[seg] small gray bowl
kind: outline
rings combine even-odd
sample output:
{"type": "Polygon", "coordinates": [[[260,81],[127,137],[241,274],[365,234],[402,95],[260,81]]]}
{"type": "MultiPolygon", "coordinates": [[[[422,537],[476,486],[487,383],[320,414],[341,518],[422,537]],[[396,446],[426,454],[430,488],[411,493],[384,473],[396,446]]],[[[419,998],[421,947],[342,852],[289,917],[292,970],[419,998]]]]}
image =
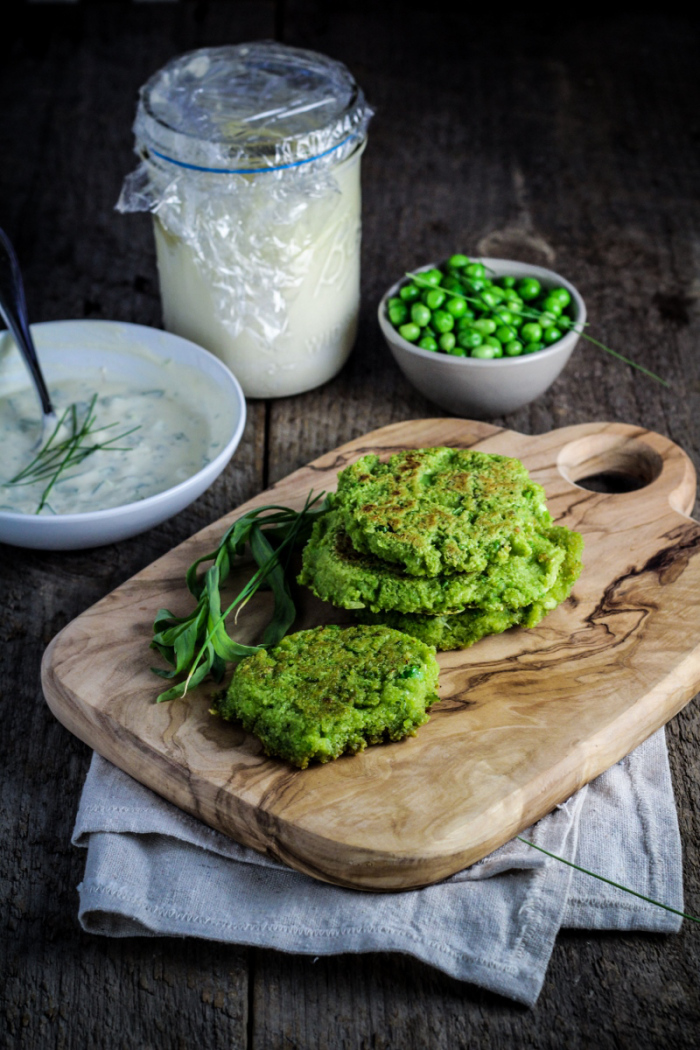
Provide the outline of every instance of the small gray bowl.
{"type": "MultiPolygon", "coordinates": [[[[386,306],[388,299],[397,294],[406,279],[402,279],[389,289],[380,302],[378,313],[380,327],[394,358],[408,380],[428,398],[454,414],[470,418],[485,419],[510,413],[533,401],[548,389],[566,365],[579,339],[579,333],[571,331],[555,344],[536,353],[511,358],[485,359],[452,356],[423,349],[403,339],[389,321],[386,306]]],[[[497,276],[536,277],[544,287],[562,286],[571,292],[574,322],[581,327],[586,321],[586,307],[578,290],[562,276],[548,269],[515,261],[481,257],[480,261],[497,276]]],[[[414,271],[419,273],[439,265],[432,263],[414,271]]]]}

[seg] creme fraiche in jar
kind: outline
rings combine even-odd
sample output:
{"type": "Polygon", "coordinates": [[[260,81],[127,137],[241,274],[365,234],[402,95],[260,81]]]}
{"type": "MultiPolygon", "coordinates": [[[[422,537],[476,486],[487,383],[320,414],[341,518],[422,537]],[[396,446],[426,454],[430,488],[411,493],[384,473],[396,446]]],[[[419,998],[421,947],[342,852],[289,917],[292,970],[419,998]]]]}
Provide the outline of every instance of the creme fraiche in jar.
{"type": "Polygon", "coordinates": [[[172,60],[142,87],[134,129],[141,166],[126,179],[118,205],[119,210],[152,212],[165,328],[215,352],[233,371],[248,397],[280,397],[307,391],[331,379],[345,363],[356,337],[359,304],[360,164],[372,112],[347,67],[322,55],[270,42],[201,49],[172,60]]]}

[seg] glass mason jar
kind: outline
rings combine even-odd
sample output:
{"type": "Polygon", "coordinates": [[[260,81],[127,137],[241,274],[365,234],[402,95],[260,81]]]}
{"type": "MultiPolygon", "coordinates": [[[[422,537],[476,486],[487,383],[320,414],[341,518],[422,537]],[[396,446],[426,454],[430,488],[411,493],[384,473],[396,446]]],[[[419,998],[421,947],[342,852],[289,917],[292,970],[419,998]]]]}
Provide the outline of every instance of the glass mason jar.
{"type": "Polygon", "coordinates": [[[346,361],[355,339],[359,304],[360,168],[371,111],[347,67],[322,55],[269,42],[199,50],[172,60],[142,87],[134,130],[140,166],[125,182],[118,206],[123,211],[151,211],[153,218],[165,328],[210,349],[232,369],[248,397],[281,397],[309,390],[331,379],[346,361]]]}

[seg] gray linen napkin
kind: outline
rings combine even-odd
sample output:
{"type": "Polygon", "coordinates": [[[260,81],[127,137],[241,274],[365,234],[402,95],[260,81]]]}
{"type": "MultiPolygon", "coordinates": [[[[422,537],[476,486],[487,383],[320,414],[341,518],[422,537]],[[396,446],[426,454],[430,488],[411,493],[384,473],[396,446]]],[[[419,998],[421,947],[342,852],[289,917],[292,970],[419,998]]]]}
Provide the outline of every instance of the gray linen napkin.
{"type": "MultiPolygon", "coordinates": [[[[516,840],[442,883],[417,891],[378,894],[349,890],[318,882],[234,842],[171,805],[95,754],[85,783],[72,842],[88,849],[85,876],[80,886],[79,919],[85,931],[118,937],[138,935],[184,935],[313,955],[377,951],[407,952],[452,975],[530,1005],[538,998],[558,930],[563,927],[677,932],[681,918],[578,872],[516,840]]],[[[662,730],[522,835],[552,852],[679,910],[683,909],[681,849],[664,734],[662,730]]]]}

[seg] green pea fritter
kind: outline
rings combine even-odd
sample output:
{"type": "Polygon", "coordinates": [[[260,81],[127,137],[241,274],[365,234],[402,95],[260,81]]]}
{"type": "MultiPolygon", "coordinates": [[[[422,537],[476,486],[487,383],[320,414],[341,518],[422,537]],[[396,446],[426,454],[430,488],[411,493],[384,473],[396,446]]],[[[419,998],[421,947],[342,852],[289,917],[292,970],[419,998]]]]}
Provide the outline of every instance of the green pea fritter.
{"type": "Polygon", "coordinates": [[[417,728],[428,720],[427,710],[437,698],[438,667],[433,647],[387,626],[324,626],[288,635],[271,651],[262,650],[240,662],[225,696],[218,701],[217,711],[224,719],[240,721],[245,729],[261,739],[266,754],[282,758],[303,769],[313,760],[323,763],[385,740],[397,741],[415,733],[417,728]]]}
{"type": "Polygon", "coordinates": [[[367,455],[340,472],[333,502],[345,531],[356,549],[402,567],[407,574],[418,576],[437,576],[444,573],[481,573],[503,552],[518,551],[522,534],[552,525],[543,488],[530,478],[526,469],[517,459],[478,451],[439,447],[398,452],[384,463],[375,455],[367,455]]]}
{"type": "Polygon", "coordinates": [[[394,564],[382,561],[374,555],[358,552],[347,535],[339,512],[333,509],[316,521],[309,541],[304,550],[299,582],[307,586],[321,599],[344,609],[368,609],[374,612],[388,612],[433,614],[458,611],[475,604],[484,609],[518,609],[542,598],[553,586],[566,553],[563,534],[569,531],[548,524],[539,532],[522,530],[511,543],[500,546],[483,571],[432,577],[410,576],[394,564]]]}
{"type": "Polygon", "coordinates": [[[504,608],[494,609],[468,608],[458,613],[435,616],[386,612],[382,613],[372,613],[365,610],[359,612],[358,617],[365,623],[383,623],[416,637],[440,650],[449,650],[466,648],[488,635],[501,633],[514,626],[529,628],[536,626],[547,614],[568,597],[574,584],[581,572],[582,537],[577,533],[562,527],[553,527],[559,530],[559,538],[566,551],[565,557],[552,587],[543,597],[519,609],[504,608]]]}

